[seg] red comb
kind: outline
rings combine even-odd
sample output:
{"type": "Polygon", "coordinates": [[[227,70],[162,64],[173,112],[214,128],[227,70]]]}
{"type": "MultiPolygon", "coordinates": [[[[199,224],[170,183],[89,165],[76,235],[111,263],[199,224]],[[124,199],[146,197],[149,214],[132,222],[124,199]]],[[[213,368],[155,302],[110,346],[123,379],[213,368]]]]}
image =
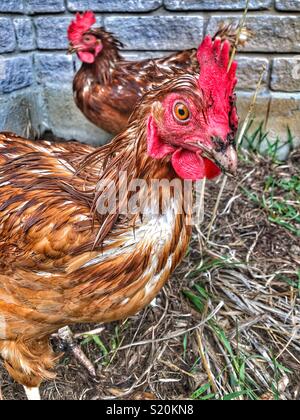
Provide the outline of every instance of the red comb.
{"type": "Polygon", "coordinates": [[[73,20],[68,29],[68,37],[69,41],[75,44],[80,42],[83,34],[91,29],[92,26],[96,23],[96,19],[95,15],[92,11],[88,11],[82,14],[81,16],[78,12],[75,20],[73,20]]]}
{"type": "Polygon", "coordinates": [[[220,38],[212,41],[211,36],[207,36],[201,45],[198,50],[197,56],[200,68],[199,86],[203,92],[206,100],[212,103],[211,107],[213,112],[220,115],[225,115],[229,113],[231,108],[231,103],[237,81],[236,73],[237,67],[237,63],[233,62],[230,69],[228,70],[230,59],[230,49],[231,47],[229,41],[222,42],[220,38]]]}

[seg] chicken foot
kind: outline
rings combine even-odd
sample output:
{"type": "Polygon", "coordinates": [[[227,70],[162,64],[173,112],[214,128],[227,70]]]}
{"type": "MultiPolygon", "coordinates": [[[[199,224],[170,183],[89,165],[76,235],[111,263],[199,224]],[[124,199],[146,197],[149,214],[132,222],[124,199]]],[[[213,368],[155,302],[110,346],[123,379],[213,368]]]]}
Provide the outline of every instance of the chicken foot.
{"type": "Polygon", "coordinates": [[[71,352],[77,361],[88,371],[91,376],[95,378],[97,376],[95,368],[91,362],[84,353],[76,342],[76,341],[70,327],[69,328],[68,326],[63,328],[58,331],[58,336],[61,341],[66,348],[67,349],[71,352]]]}

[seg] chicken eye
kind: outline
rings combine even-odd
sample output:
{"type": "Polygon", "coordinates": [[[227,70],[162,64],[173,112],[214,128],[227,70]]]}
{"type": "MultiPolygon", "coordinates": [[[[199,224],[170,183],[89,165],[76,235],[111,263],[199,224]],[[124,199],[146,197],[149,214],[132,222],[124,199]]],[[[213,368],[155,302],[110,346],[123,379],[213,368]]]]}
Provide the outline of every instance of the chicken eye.
{"type": "Polygon", "coordinates": [[[185,122],[189,121],[190,117],[190,113],[189,109],[186,104],[185,104],[182,102],[176,102],[174,106],[174,115],[177,120],[181,122],[185,122]]]}
{"type": "Polygon", "coordinates": [[[83,42],[88,43],[94,43],[95,39],[95,37],[90,35],[84,35],[83,40],[83,42]]]}

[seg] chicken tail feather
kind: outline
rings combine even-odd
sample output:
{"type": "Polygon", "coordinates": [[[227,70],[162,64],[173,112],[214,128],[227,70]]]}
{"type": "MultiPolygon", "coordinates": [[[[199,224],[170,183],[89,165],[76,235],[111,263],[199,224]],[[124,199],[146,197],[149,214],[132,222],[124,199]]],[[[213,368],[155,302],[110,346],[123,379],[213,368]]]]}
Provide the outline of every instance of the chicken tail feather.
{"type": "Polygon", "coordinates": [[[219,39],[223,42],[228,40],[232,48],[234,47],[238,48],[239,47],[244,47],[249,41],[253,36],[253,32],[249,28],[245,27],[241,30],[240,30],[239,26],[232,22],[228,23],[222,22],[219,26],[218,30],[214,36],[213,40],[219,39]]]}

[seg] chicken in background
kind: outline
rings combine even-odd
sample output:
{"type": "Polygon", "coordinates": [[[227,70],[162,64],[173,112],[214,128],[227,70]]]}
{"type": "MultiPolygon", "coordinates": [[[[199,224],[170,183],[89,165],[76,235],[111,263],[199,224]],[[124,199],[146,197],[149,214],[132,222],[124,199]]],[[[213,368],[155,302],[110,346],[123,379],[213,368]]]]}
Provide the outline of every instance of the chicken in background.
{"type": "MultiPolygon", "coordinates": [[[[175,53],[167,57],[155,59],[148,59],[140,61],[127,61],[121,57],[120,51],[122,44],[111,34],[107,32],[102,28],[94,28],[93,26],[96,22],[96,18],[93,12],[86,12],[82,15],[78,14],[69,27],[68,36],[70,43],[70,52],[76,53],[83,64],[75,77],[73,85],[74,95],[77,106],[88,119],[97,126],[112,134],[117,134],[127,127],[128,120],[138,101],[146,92],[163,82],[165,78],[168,79],[177,75],[181,72],[188,73],[199,72],[199,66],[197,58],[197,49],[193,49],[175,53]]],[[[247,41],[249,32],[245,30],[241,33],[231,25],[222,25],[214,38],[220,37],[223,41],[227,39],[233,46],[244,45],[247,41]]]]}
{"type": "MultiPolygon", "coordinates": [[[[223,171],[235,173],[237,165],[237,156],[234,143],[238,122],[235,103],[236,63],[228,71],[230,44],[207,37],[197,51],[201,72],[174,77],[146,94],[136,108],[126,129],[109,144],[96,150],[81,161],[70,158],[70,153],[61,146],[50,146],[44,142],[33,142],[8,134],[0,134],[0,334],[0,352],[10,376],[25,387],[29,399],[39,399],[38,387],[42,381],[54,378],[53,370],[57,358],[49,344],[49,337],[61,327],[78,323],[96,323],[122,320],[135,314],[153,301],[185,254],[191,237],[190,215],[177,194],[173,190],[164,210],[158,205],[158,213],[154,214],[146,208],[143,214],[119,214],[120,202],[114,213],[103,214],[98,211],[100,202],[107,200],[107,190],[99,187],[104,183],[116,185],[118,193],[122,188],[121,173],[127,173],[128,180],[143,179],[148,187],[144,203],[153,196],[152,180],[178,179],[181,187],[184,180],[197,180],[217,177],[223,171]]],[[[161,190],[155,200],[161,204],[161,190]]]]}

